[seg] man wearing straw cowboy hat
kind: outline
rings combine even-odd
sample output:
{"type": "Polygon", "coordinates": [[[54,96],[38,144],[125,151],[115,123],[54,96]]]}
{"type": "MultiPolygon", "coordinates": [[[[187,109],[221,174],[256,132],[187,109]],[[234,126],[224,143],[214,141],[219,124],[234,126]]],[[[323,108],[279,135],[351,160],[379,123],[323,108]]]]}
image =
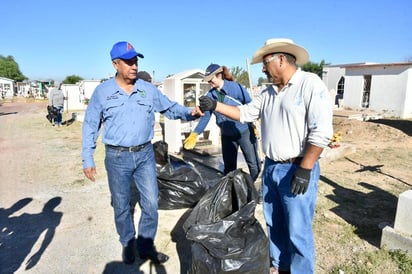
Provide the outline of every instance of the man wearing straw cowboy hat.
{"type": "Polygon", "coordinates": [[[262,147],[266,157],[262,176],[263,206],[270,244],[271,273],[314,273],[315,263],[315,248],[312,228],[320,171],[318,160],[324,148],[328,145],[333,132],[330,98],[327,88],[319,77],[312,73],[301,71],[298,67],[309,61],[309,54],[304,48],[296,44],[291,39],[268,39],[264,46],[258,49],[253,56],[252,64],[263,62],[262,70],[273,83],[250,103],[240,106],[229,106],[213,100],[207,96],[199,98],[200,108],[203,112],[213,110],[241,122],[251,122],[261,118],[262,147]]]}

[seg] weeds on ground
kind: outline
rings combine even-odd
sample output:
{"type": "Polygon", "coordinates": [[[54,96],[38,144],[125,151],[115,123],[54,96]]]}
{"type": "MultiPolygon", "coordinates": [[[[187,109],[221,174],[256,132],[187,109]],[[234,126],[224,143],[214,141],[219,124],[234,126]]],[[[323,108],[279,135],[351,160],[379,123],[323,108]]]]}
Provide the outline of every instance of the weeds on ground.
{"type": "Polygon", "coordinates": [[[403,274],[412,273],[412,258],[408,256],[405,252],[398,250],[394,251],[390,251],[383,249],[371,252],[365,252],[356,254],[352,257],[352,261],[347,264],[342,264],[335,267],[331,270],[331,273],[335,274],[363,274],[378,273],[403,274]]]}

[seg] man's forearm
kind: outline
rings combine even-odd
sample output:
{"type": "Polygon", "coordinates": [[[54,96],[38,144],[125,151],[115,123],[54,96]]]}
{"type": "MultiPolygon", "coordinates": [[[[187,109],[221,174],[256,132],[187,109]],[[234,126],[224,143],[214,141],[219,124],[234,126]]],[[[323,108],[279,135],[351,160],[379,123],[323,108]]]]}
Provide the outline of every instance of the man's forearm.
{"type": "Polygon", "coordinates": [[[323,148],[319,147],[316,146],[311,144],[307,144],[304,157],[300,165],[301,167],[309,169],[312,169],[315,163],[319,158],[323,150],[323,148]]]}
{"type": "Polygon", "coordinates": [[[215,111],[220,113],[234,120],[239,121],[240,119],[240,111],[238,107],[224,104],[219,102],[218,101],[216,107],[215,111]]]}

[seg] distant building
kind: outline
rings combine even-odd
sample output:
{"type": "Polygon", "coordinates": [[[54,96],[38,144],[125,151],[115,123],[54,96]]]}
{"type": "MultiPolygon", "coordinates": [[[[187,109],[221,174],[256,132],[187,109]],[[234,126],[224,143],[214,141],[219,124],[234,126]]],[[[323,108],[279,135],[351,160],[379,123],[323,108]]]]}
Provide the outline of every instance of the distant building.
{"type": "Polygon", "coordinates": [[[365,63],[334,65],[324,66],[322,78],[329,90],[335,90],[336,95],[334,103],[340,107],[356,110],[362,110],[366,109],[378,112],[387,117],[412,118],[412,62],[404,63],[391,63],[385,64],[365,63]]]}
{"type": "MultiPolygon", "coordinates": [[[[197,103],[196,103],[199,97],[205,94],[209,91],[210,87],[208,83],[203,81],[204,74],[204,70],[198,69],[192,69],[177,73],[165,79],[163,83],[162,90],[170,99],[182,105],[189,107],[195,107],[197,103]]],[[[193,121],[186,121],[165,119],[164,123],[165,127],[165,142],[167,142],[169,151],[175,153],[180,151],[183,145],[182,141],[184,140],[185,134],[189,134],[196,126],[198,122],[197,120],[193,121]]],[[[220,131],[215,122],[215,118],[213,115],[205,130],[201,137],[203,139],[209,139],[214,145],[219,145],[220,140],[219,135],[220,131]]]]}
{"type": "Polygon", "coordinates": [[[87,106],[88,101],[91,97],[95,89],[101,82],[100,80],[83,80],[76,84],[62,84],[61,88],[66,98],[65,103],[64,109],[67,111],[80,110],[85,110],[87,106]]]}
{"type": "Polygon", "coordinates": [[[0,97],[2,98],[13,97],[15,92],[15,82],[14,80],[3,77],[0,77],[0,97]]]}

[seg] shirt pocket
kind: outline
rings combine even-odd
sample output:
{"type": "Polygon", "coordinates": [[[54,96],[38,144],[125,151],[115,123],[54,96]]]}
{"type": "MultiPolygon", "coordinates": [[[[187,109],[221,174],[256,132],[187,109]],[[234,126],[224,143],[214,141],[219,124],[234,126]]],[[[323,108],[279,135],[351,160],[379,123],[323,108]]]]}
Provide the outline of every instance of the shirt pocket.
{"type": "Polygon", "coordinates": [[[113,100],[107,102],[104,109],[105,109],[103,116],[104,116],[103,118],[104,120],[121,116],[122,111],[124,104],[124,102],[117,100],[113,100]]]}
{"type": "Polygon", "coordinates": [[[146,119],[154,117],[154,109],[153,102],[149,100],[144,100],[140,99],[136,101],[138,113],[144,117],[146,119]]]}

